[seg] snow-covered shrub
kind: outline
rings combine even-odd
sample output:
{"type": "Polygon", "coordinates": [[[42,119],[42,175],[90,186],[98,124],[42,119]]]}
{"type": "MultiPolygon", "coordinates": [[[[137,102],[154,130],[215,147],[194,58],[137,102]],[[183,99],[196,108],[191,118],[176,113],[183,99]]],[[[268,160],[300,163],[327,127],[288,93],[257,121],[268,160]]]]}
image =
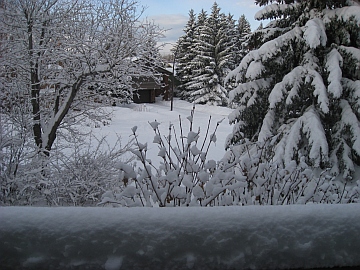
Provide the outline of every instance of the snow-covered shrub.
{"type": "Polygon", "coordinates": [[[211,134],[209,129],[211,121],[210,117],[204,140],[200,141],[200,130],[195,131],[193,125],[194,107],[187,119],[190,123],[188,132],[184,131],[182,119],[180,118],[180,129],[178,133],[173,125],[169,125],[169,135],[163,136],[160,132],[158,127],[160,123],[156,121],[149,123],[155,134],[153,142],[159,149],[158,155],[162,160],[160,166],[155,166],[147,155],[148,143],[140,143],[137,138],[137,126],[132,128],[136,148],[131,150],[141,165],[120,163],[117,168],[121,171],[120,184],[117,188],[104,193],[100,205],[141,206],[158,206],[162,207],[189,206],[273,205],[317,203],[346,203],[359,202],[360,188],[360,181],[352,184],[339,181],[327,171],[315,171],[302,158],[299,164],[294,161],[285,165],[274,160],[274,142],[268,139],[264,142],[253,143],[249,141],[239,146],[232,146],[225,157],[219,161],[207,160],[207,155],[210,145],[216,142],[216,131],[221,121],[217,123],[215,130],[211,134]]]}
{"type": "Polygon", "coordinates": [[[120,164],[119,168],[122,172],[122,180],[123,184],[118,191],[109,191],[104,194],[101,204],[110,203],[115,203],[125,206],[195,206],[222,205],[232,203],[232,199],[225,201],[222,198],[225,191],[232,188],[231,183],[238,180],[232,169],[230,169],[235,163],[225,165],[214,160],[208,160],[207,155],[211,144],[216,143],[216,130],[222,121],[217,122],[215,129],[211,134],[210,129],[211,118],[210,117],[204,139],[201,143],[200,139],[200,130],[196,130],[193,126],[193,121],[195,105],[187,119],[189,122],[189,130],[186,134],[183,128],[182,119],[179,117],[180,128],[179,135],[173,125],[169,124],[169,134],[163,137],[158,128],[159,123],[156,121],[149,123],[154,131],[155,134],[153,143],[157,145],[159,149],[158,155],[163,160],[157,168],[147,156],[147,143],[143,144],[138,141],[136,132],[138,127],[131,128],[136,142],[136,148],[131,151],[137,158],[141,164],[140,168],[134,165],[124,164],[120,164]]]}
{"type": "Polygon", "coordinates": [[[114,144],[110,145],[105,137],[98,138],[90,133],[89,141],[80,143],[75,141],[71,145],[71,149],[64,149],[56,154],[48,160],[46,175],[46,181],[43,180],[42,193],[45,198],[48,205],[61,205],[84,206],[94,205],[99,202],[104,191],[114,188],[119,185],[119,170],[115,168],[119,162],[128,163],[124,155],[128,150],[132,142],[122,146],[120,136],[114,144]]]}
{"type": "Polygon", "coordinates": [[[0,140],[0,205],[21,205],[80,206],[97,205],[103,192],[114,187],[118,186],[119,172],[116,165],[120,162],[127,163],[125,154],[132,142],[122,146],[120,138],[111,147],[106,137],[98,138],[91,134],[76,136],[69,134],[65,143],[57,143],[50,156],[37,155],[37,149],[34,144],[28,130],[15,129],[16,125],[12,121],[10,125],[2,125],[0,140]]]}
{"type": "Polygon", "coordinates": [[[26,191],[29,184],[29,176],[33,170],[31,158],[34,154],[35,149],[31,139],[31,129],[29,125],[29,118],[26,112],[28,108],[19,102],[16,98],[12,99],[14,96],[8,95],[9,107],[4,106],[3,101],[0,107],[0,190],[0,205],[11,205],[26,204],[30,195],[26,191]]]}
{"type": "Polygon", "coordinates": [[[233,146],[227,154],[226,159],[239,161],[234,168],[246,180],[246,186],[242,185],[238,188],[231,191],[230,195],[232,195],[237,204],[244,205],[274,205],[297,204],[320,203],[329,203],[333,204],[344,203],[358,203],[360,195],[360,179],[356,182],[351,183],[347,181],[343,181],[333,175],[327,170],[315,170],[306,163],[304,158],[301,158],[299,163],[293,161],[286,164],[274,161],[274,154],[272,150],[274,146],[270,140],[260,143],[252,143],[248,141],[244,144],[240,146],[233,146]]]}

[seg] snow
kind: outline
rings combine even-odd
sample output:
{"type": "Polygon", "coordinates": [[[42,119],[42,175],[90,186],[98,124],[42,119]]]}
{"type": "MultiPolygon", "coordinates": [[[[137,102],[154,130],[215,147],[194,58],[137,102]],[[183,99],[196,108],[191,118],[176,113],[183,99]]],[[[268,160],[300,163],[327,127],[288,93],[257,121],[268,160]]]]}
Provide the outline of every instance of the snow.
{"type": "Polygon", "coordinates": [[[263,124],[259,133],[258,140],[258,141],[263,142],[264,142],[273,135],[272,132],[272,127],[274,122],[275,116],[275,111],[270,109],[265,116],[263,122],[263,124]]]}
{"type": "Polygon", "coordinates": [[[343,20],[344,21],[348,21],[352,19],[357,20],[355,21],[360,22],[360,6],[346,6],[348,7],[339,8],[332,10],[325,10],[323,11],[324,15],[324,21],[325,23],[329,23],[332,19],[337,18],[339,18],[343,20]]]}
{"type": "MultiPolygon", "coordinates": [[[[288,12],[291,13],[291,11],[297,8],[300,4],[301,3],[295,3],[291,4],[280,4],[282,5],[276,4],[270,4],[265,7],[256,13],[254,17],[257,20],[261,20],[269,17],[269,14],[275,14],[277,15],[288,12]]],[[[274,18],[276,16],[272,16],[269,18],[274,18]]]]}
{"type": "Polygon", "coordinates": [[[342,72],[341,68],[343,63],[343,59],[338,51],[334,48],[328,55],[327,57],[326,68],[329,73],[328,80],[329,84],[328,87],[328,91],[333,94],[334,98],[340,98],[342,94],[342,90],[343,90],[341,83],[342,76],[342,72]]]}
{"type": "Polygon", "coordinates": [[[312,86],[314,86],[315,90],[314,91],[314,96],[316,96],[318,97],[317,101],[320,106],[320,107],[324,113],[328,113],[329,111],[329,101],[327,93],[326,87],[320,74],[315,70],[310,70],[309,68],[309,72],[312,77],[313,77],[312,86]]]}
{"type": "Polygon", "coordinates": [[[252,61],[249,65],[249,66],[245,75],[246,78],[251,79],[255,79],[259,77],[264,70],[265,68],[261,61],[252,61]]]}
{"type": "Polygon", "coordinates": [[[324,23],[321,19],[317,18],[308,21],[305,26],[304,37],[305,40],[309,47],[314,49],[318,47],[320,44],[325,47],[327,40],[327,38],[326,31],[324,23]]]}
{"type": "MultiPolygon", "coordinates": [[[[298,66],[293,69],[287,74],[284,77],[281,82],[277,83],[274,87],[269,96],[269,108],[275,108],[277,104],[281,102],[284,97],[285,92],[288,86],[293,86],[290,90],[286,99],[286,104],[291,104],[294,97],[298,96],[299,89],[301,89],[303,82],[307,83],[311,81],[311,85],[314,86],[314,95],[318,97],[317,101],[319,102],[320,107],[324,113],[329,113],[329,108],[328,106],[329,102],[327,94],[327,91],[321,76],[317,71],[309,67],[307,68],[303,66],[298,66]]],[[[331,72],[329,76],[330,80],[335,80],[335,72],[331,72]]]]}
{"type": "Polygon", "coordinates": [[[308,138],[310,147],[309,158],[313,161],[314,167],[319,167],[321,162],[326,161],[329,151],[325,133],[323,126],[321,122],[320,117],[313,107],[302,115],[304,116],[300,117],[304,119],[303,127],[303,131],[308,138]]]}
{"type": "Polygon", "coordinates": [[[320,162],[326,160],[328,153],[328,146],[324,130],[318,115],[315,109],[311,106],[302,116],[298,118],[292,126],[287,137],[287,139],[285,147],[284,160],[286,164],[293,161],[293,153],[297,152],[300,140],[301,140],[301,131],[306,134],[307,139],[308,138],[310,149],[309,153],[309,157],[312,161],[315,168],[320,166],[320,162]]]}
{"type": "Polygon", "coordinates": [[[26,268],[35,269],[108,269],[275,269],[308,268],[342,266],[360,266],[360,204],[348,204],[346,205],[308,205],[190,208],[72,208],[0,207],[0,247],[2,269],[26,268]]]}
{"type": "MultiPolygon", "coordinates": [[[[209,122],[209,117],[211,116],[210,134],[212,134],[218,122],[227,117],[233,110],[229,108],[209,105],[202,105],[196,104],[193,119],[193,133],[188,132],[191,123],[187,118],[192,116],[189,115],[194,104],[174,98],[174,104],[173,111],[170,111],[170,102],[157,100],[156,103],[148,104],[134,104],[108,108],[110,111],[111,124],[98,128],[92,128],[93,134],[99,137],[105,136],[109,144],[113,145],[117,140],[120,134],[123,145],[132,138],[133,131],[136,131],[138,141],[143,145],[147,147],[147,156],[151,158],[153,164],[158,165],[161,160],[161,154],[159,157],[159,146],[156,142],[161,138],[155,134],[154,130],[159,129],[162,138],[169,135],[169,125],[173,125],[179,138],[180,136],[180,122],[179,117],[181,117],[181,122],[183,129],[183,134],[188,136],[188,140],[196,140],[198,136],[195,136],[200,128],[199,143],[202,143],[205,137],[206,129],[209,122]]],[[[220,124],[216,134],[216,143],[213,143],[209,150],[208,159],[220,160],[225,154],[225,143],[226,137],[232,132],[232,128],[225,120],[220,124]]],[[[207,141],[211,140],[209,135],[207,141]]]]}
{"type": "Polygon", "coordinates": [[[360,127],[358,123],[356,114],[353,112],[351,107],[347,101],[345,100],[341,100],[340,102],[340,106],[342,109],[341,119],[344,124],[344,125],[348,126],[353,134],[353,148],[355,152],[359,155],[360,155],[360,127]]]}

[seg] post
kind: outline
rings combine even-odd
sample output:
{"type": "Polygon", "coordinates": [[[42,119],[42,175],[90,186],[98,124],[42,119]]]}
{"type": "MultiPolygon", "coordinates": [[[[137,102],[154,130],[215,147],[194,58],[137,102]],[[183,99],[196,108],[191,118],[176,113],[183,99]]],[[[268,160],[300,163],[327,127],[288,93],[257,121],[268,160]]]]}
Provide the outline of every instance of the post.
{"type": "Polygon", "coordinates": [[[175,58],[176,54],[175,52],[173,61],[172,74],[172,88],[170,98],[170,105],[171,103],[170,108],[171,106],[170,110],[173,111],[173,103],[174,89],[175,73],[174,75],[175,71],[175,58]]]}
{"type": "Polygon", "coordinates": [[[174,55],[172,71],[172,87],[170,99],[170,108],[171,106],[170,110],[173,111],[173,102],[174,90],[175,74],[175,66],[176,58],[179,48],[180,43],[181,45],[181,39],[178,44],[175,45],[177,46],[174,54],[174,55]]]}

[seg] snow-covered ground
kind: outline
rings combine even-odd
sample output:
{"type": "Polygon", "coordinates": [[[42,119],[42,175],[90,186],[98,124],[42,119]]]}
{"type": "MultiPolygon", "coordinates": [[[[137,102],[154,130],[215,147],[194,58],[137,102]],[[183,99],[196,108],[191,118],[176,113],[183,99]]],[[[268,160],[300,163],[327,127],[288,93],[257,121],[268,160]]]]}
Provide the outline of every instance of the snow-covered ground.
{"type": "Polygon", "coordinates": [[[208,208],[72,208],[0,207],[0,261],[1,269],[134,269],[279,269],[329,267],[340,266],[360,266],[360,204],[348,204],[346,205],[305,205],[277,206],[218,207],[208,208]]]}
{"type": "MultiPolygon", "coordinates": [[[[188,134],[190,122],[187,118],[190,114],[193,104],[175,98],[173,111],[170,111],[170,102],[164,101],[158,101],[152,104],[133,104],[126,106],[108,108],[111,112],[110,116],[111,120],[109,125],[93,129],[93,133],[98,136],[106,136],[107,140],[110,144],[115,143],[119,134],[124,145],[131,137],[133,126],[137,126],[138,139],[140,143],[148,143],[148,158],[152,159],[154,165],[161,160],[157,155],[159,150],[158,145],[152,143],[155,135],[153,130],[149,123],[155,121],[160,122],[159,129],[163,136],[169,135],[169,124],[173,124],[178,136],[180,135],[180,123],[179,116],[181,117],[184,134],[188,134]]],[[[232,110],[228,108],[215,106],[197,104],[195,107],[193,130],[197,132],[200,127],[200,137],[199,142],[203,143],[210,115],[211,117],[210,134],[213,132],[218,121],[224,119],[219,126],[216,133],[217,143],[210,148],[208,157],[209,159],[220,160],[223,156],[225,152],[225,141],[228,135],[232,132],[232,128],[229,124],[228,117],[232,110]]]]}

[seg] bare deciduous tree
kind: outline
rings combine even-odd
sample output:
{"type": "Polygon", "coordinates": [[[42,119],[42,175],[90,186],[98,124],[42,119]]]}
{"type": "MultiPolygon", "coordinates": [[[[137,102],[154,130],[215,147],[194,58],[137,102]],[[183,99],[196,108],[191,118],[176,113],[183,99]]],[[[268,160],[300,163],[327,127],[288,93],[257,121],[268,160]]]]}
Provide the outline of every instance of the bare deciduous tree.
{"type": "Polygon", "coordinates": [[[9,100],[19,103],[30,104],[28,112],[31,117],[31,123],[34,140],[41,154],[49,155],[59,129],[67,120],[69,113],[77,109],[82,111],[89,100],[93,99],[99,89],[106,91],[110,90],[123,100],[132,99],[134,83],[133,78],[140,76],[153,76],[152,68],[157,60],[152,51],[146,49],[146,44],[151,44],[161,36],[161,31],[157,26],[140,20],[143,9],[135,0],[116,0],[102,1],[80,0],[5,0],[3,5],[0,9],[0,21],[1,35],[0,50],[1,56],[0,60],[2,85],[1,106],[5,111],[6,105],[10,109],[12,104],[7,104],[9,100]]]}

